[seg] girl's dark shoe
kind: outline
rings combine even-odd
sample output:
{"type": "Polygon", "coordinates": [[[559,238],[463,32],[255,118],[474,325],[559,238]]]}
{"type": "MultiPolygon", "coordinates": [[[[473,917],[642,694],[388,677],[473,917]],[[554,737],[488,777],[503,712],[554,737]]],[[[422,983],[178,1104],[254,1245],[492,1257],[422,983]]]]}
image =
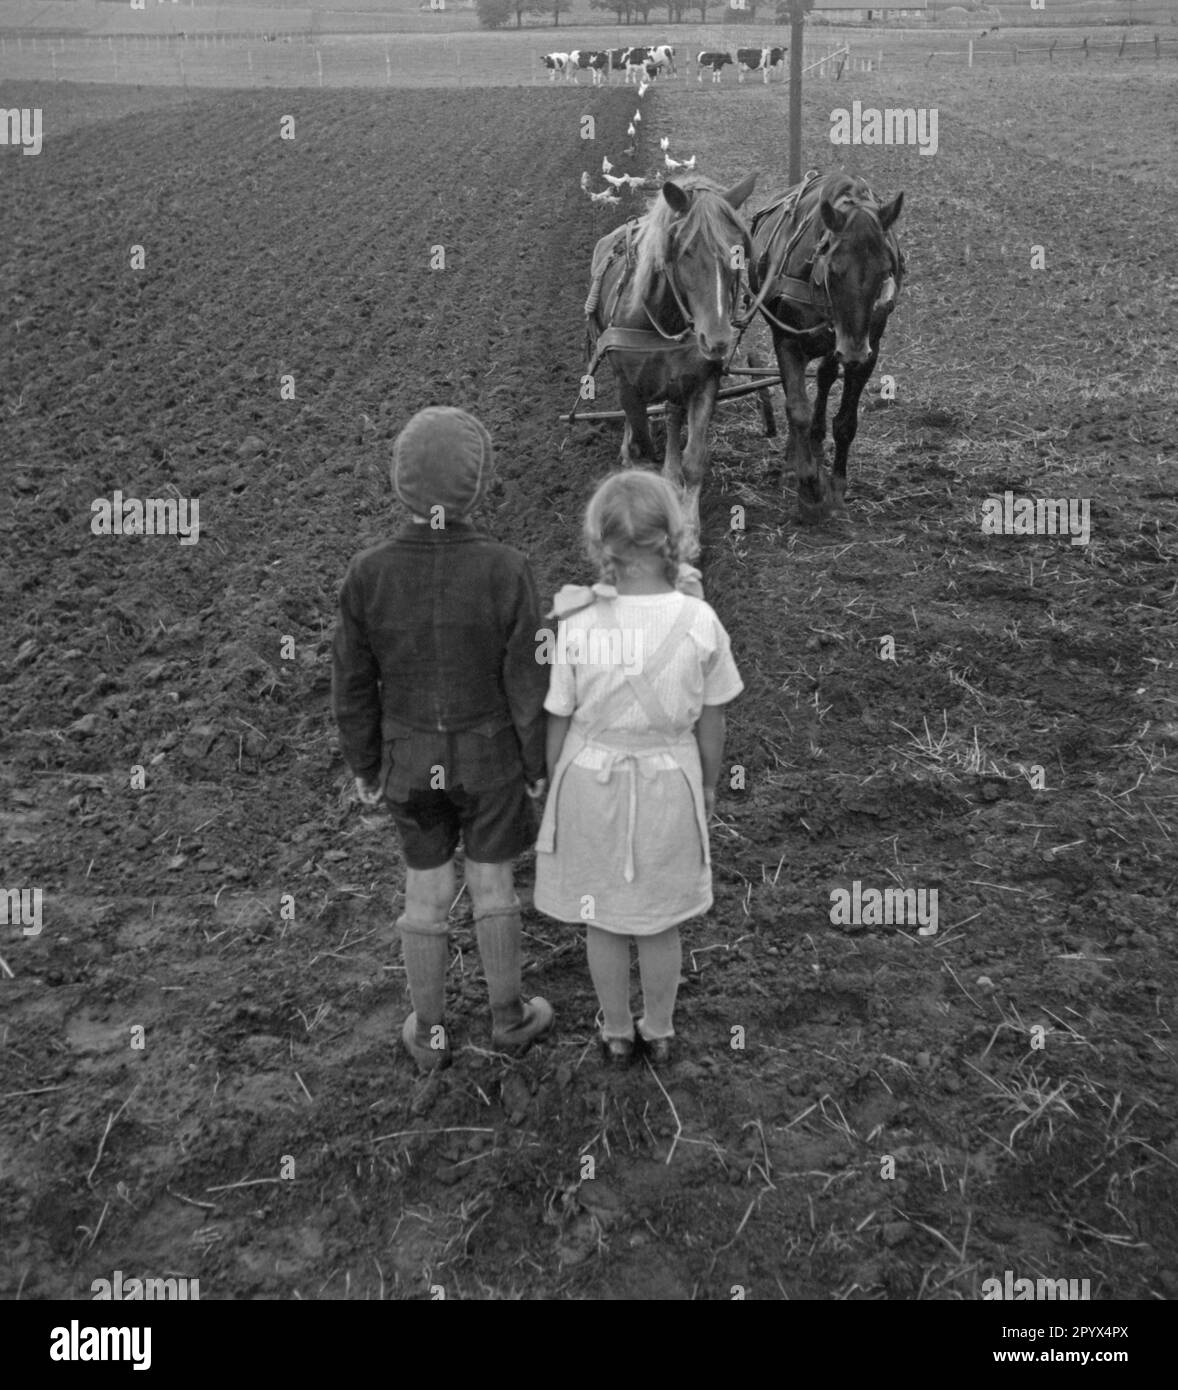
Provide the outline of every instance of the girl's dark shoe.
{"type": "Polygon", "coordinates": [[[644,1052],[653,1067],[666,1067],[672,1063],[674,1051],[673,1046],[673,1037],[654,1039],[643,1039],[644,1052]]]}
{"type": "Polygon", "coordinates": [[[604,1064],[611,1069],[622,1070],[629,1068],[633,1063],[635,1052],[634,1040],[617,1038],[607,1039],[602,1038],[601,1042],[602,1054],[604,1064]]]}

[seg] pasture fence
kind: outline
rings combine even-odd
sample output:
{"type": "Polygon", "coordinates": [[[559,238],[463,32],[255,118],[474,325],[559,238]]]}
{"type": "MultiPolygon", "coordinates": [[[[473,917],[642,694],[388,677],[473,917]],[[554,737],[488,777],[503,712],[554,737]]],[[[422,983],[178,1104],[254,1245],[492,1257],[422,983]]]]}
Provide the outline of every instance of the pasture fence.
{"type": "Polygon", "coordinates": [[[1178,56],[1178,39],[1161,37],[1155,33],[1152,39],[1129,40],[1126,32],[1119,42],[1093,42],[1087,37],[1075,44],[1061,44],[1057,39],[1048,44],[1021,48],[1015,44],[981,48],[971,38],[965,48],[930,51],[926,57],[925,67],[938,58],[959,59],[964,57],[968,67],[973,67],[976,58],[1004,58],[1010,53],[1014,64],[1018,64],[1021,58],[1041,59],[1045,56],[1048,62],[1054,62],[1056,55],[1082,53],[1085,60],[1102,51],[1113,53],[1116,59],[1136,59],[1152,57],[1160,62],[1165,49],[1165,56],[1178,56]]]}
{"type": "MultiPolygon", "coordinates": [[[[0,34],[0,79],[239,88],[324,88],[518,86],[549,82],[540,60],[541,46],[487,45],[474,35],[304,34],[281,36],[220,31],[185,34],[151,33],[113,35],[0,34]]],[[[1030,47],[970,40],[953,49],[928,52],[921,64],[958,61],[971,69],[982,60],[1066,62],[1106,55],[1120,61],[1178,58],[1178,38],[1154,37],[1105,42],[1094,38],[1030,47]]],[[[835,42],[807,44],[802,51],[805,82],[881,72],[886,50],[889,65],[903,69],[922,62],[919,48],[899,54],[873,45],[871,50],[854,49],[848,33],[835,42]]],[[[694,53],[710,47],[705,40],[695,47],[682,46],[678,78],[660,78],[660,83],[695,84],[694,53]]],[[[788,88],[788,72],[773,76],[771,85],[788,88]]],[[[744,85],[761,86],[756,73],[744,85]]],[[[738,85],[729,74],[725,86],[738,85]]]]}
{"type": "MultiPolygon", "coordinates": [[[[536,50],[490,50],[463,42],[464,36],[439,36],[427,45],[412,43],[397,35],[340,36],[301,34],[277,39],[263,33],[204,32],[188,34],[150,33],[113,35],[0,35],[0,79],[15,79],[209,87],[328,87],[532,85],[549,81],[536,50]]],[[[846,73],[875,72],[882,66],[882,50],[871,56],[854,54],[848,43],[808,44],[802,52],[806,80],[839,80],[846,73]]],[[[694,69],[681,61],[678,82],[695,81],[694,69]]],[[[772,83],[789,85],[787,76],[772,83]]]]}

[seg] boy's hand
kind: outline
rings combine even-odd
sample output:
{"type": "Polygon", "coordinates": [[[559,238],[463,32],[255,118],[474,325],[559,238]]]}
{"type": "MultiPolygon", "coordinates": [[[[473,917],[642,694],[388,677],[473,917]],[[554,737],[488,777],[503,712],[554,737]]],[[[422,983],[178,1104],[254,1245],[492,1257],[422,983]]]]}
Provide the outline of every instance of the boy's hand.
{"type": "Polygon", "coordinates": [[[360,777],[356,777],[354,781],[357,797],[364,806],[377,806],[383,799],[380,783],[371,783],[360,777]]]}
{"type": "Polygon", "coordinates": [[[715,812],[716,796],[716,790],[713,788],[704,790],[704,798],[706,819],[710,821],[715,812]]]}
{"type": "Polygon", "coordinates": [[[528,797],[535,801],[541,800],[545,796],[548,786],[548,782],[546,778],[540,778],[534,783],[526,785],[526,790],[528,797]]]}

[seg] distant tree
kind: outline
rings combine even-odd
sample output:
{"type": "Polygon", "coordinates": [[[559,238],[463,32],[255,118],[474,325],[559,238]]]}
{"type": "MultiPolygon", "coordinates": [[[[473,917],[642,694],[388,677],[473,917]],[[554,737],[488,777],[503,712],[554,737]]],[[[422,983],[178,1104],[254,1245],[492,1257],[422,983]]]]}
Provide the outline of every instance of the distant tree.
{"type": "Polygon", "coordinates": [[[572,0],[531,0],[527,6],[529,13],[540,15],[553,14],[553,26],[558,26],[561,13],[567,13],[572,7],[572,0]]]}
{"type": "Polygon", "coordinates": [[[706,12],[713,0],[691,0],[690,8],[694,9],[698,9],[701,23],[706,22],[706,12]]]}
{"type": "Polygon", "coordinates": [[[593,10],[613,12],[616,16],[618,24],[622,23],[624,15],[629,22],[631,7],[630,0],[590,0],[590,8],[593,10]]]}
{"type": "Polygon", "coordinates": [[[643,23],[649,22],[649,14],[654,5],[655,0],[630,0],[632,10],[641,16],[643,23]]]}
{"type": "Polygon", "coordinates": [[[512,12],[512,0],[476,0],[476,12],[479,23],[483,28],[496,29],[504,26],[508,21],[512,12]]]}

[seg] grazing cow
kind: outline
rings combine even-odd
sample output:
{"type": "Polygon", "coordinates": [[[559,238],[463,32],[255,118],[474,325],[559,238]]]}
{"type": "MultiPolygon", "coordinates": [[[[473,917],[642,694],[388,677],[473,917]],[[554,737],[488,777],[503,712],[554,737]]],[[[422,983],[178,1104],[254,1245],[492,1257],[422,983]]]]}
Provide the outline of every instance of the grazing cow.
{"type": "Polygon", "coordinates": [[[568,53],[551,53],[542,55],[541,60],[549,70],[550,76],[550,82],[554,82],[559,74],[568,75],[569,57],[568,53]]]}
{"type": "Polygon", "coordinates": [[[598,86],[604,82],[608,82],[609,73],[611,68],[611,53],[607,50],[593,52],[590,56],[589,66],[593,75],[593,85],[598,86]]]}
{"type": "Polygon", "coordinates": [[[712,80],[715,84],[720,82],[722,69],[725,65],[731,65],[733,61],[732,57],[726,52],[715,52],[703,51],[698,54],[697,61],[697,66],[699,70],[698,80],[702,83],[705,68],[710,70],[712,74],[712,80]]]}
{"type": "Polygon", "coordinates": [[[738,82],[743,83],[745,72],[763,72],[763,83],[768,84],[773,69],[783,69],[788,48],[779,46],[759,49],[737,49],[738,82]]]}
{"type": "Polygon", "coordinates": [[[649,51],[649,62],[655,66],[656,70],[661,71],[665,70],[674,75],[677,71],[674,60],[674,48],[668,44],[653,46],[649,51]]]}
{"type": "Polygon", "coordinates": [[[610,61],[611,70],[622,71],[624,72],[626,67],[626,56],[630,50],[626,48],[615,48],[608,50],[610,61]]]}
{"type": "Polygon", "coordinates": [[[569,54],[570,71],[575,84],[578,71],[588,69],[594,86],[599,86],[607,76],[610,65],[610,55],[608,51],[576,50],[569,54]]]}
{"type": "Polygon", "coordinates": [[[639,81],[642,76],[649,76],[647,66],[652,60],[652,50],[641,46],[635,46],[626,50],[624,61],[625,79],[627,83],[639,81]]]}

